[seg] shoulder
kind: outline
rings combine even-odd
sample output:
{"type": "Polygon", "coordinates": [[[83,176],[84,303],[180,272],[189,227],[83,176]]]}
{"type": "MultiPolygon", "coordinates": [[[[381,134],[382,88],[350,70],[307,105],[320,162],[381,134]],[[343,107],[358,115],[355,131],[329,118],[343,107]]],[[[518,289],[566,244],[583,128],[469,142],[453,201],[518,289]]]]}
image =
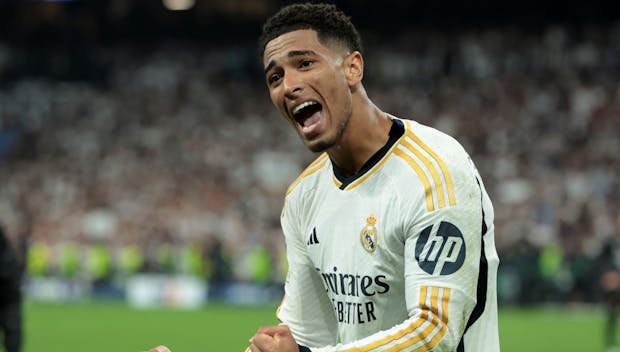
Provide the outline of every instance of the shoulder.
{"type": "Polygon", "coordinates": [[[303,170],[299,176],[291,183],[287,189],[286,194],[287,199],[301,192],[303,193],[303,189],[313,188],[312,185],[316,183],[319,175],[322,170],[328,169],[329,165],[331,165],[329,157],[326,153],[323,153],[319,156],[303,170]]]}
{"type": "Polygon", "coordinates": [[[281,220],[284,227],[295,222],[293,219],[299,220],[305,212],[304,210],[316,195],[316,190],[319,186],[320,181],[325,178],[320,176],[331,166],[330,160],[327,154],[323,153],[305,168],[301,173],[289,186],[285,196],[281,214],[281,220]]]}
{"type": "Polygon", "coordinates": [[[432,127],[424,125],[414,121],[408,120],[403,120],[406,127],[404,135],[400,142],[400,149],[412,154],[422,161],[428,160],[439,169],[444,172],[451,171],[458,173],[465,171],[471,171],[473,165],[470,157],[461,144],[453,137],[432,127]]]}
{"type": "Polygon", "coordinates": [[[410,170],[409,175],[419,180],[425,191],[427,210],[433,210],[456,204],[457,200],[456,192],[464,184],[475,185],[475,168],[468,154],[459,142],[451,136],[434,128],[409,120],[402,120],[405,125],[405,131],[393,153],[405,162],[406,168],[410,170]]]}
{"type": "Polygon", "coordinates": [[[442,157],[448,161],[461,158],[467,158],[467,154],[461,144],[453,137],[441,131],[429,126],[410,120],[403,120],[406,126],[405,135],[407,140],[431,155],[433,154],[442,157]]]}

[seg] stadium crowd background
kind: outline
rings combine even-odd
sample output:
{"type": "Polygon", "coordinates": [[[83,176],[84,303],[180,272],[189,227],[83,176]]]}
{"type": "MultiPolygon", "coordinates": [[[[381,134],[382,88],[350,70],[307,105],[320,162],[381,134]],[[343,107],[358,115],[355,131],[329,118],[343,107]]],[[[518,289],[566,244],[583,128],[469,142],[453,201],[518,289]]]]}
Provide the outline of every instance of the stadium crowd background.
{"type": "MultiPolygon", "coordinates": [[[[146,29],[128,25],[134,19],[143,25],[152,6],[141,2],[125,2],[124,10],[117,0],[88,5],[73,3],[33,4],[5,3],[0,48],[0,222],[24,253],[28,279],[51,276],[90,282],[105,288],[122,283],[123,278],[139,272],[182,273],[199,277],[215,286],[233,282],[250,282],[260,285],[281,285],[285,269],[278,218],[285,189],[313,158],[274,109],[266,93],[255,47],[258,20],[279,4],[271,1],[238,2],[237,13],[216,1],[202,7],[236,18],[213,34],[213,27],[196,25],[197,19],[181,26],[178,15],[161,15],[152,38],[146,29]],[[96,13],[107,8],[108,17],[98,18],[96,13]]],[[[598,283],[603,257],[610,244],[620,233],[620,24],[615,15],[596,8],[606,2],[575,9],[592,16],[584,19],[568,16],[548,21],[493,17],[495,21],[482,21],[486,13],[469,18],[474,22],[459,27],[456,14],[433,25],[433,17],[419,15],[421,26],[401,24],[397,29],[380,14],[373,28],[368,14],[351,2],[338,3],[359,17],[365,41],[366,87],[371,97],[385,110],[397,116],[415,119],[451,134],[464,144],[479,168],[494,203],[497,247],[501,258],[499,289],[501,301],[519,304],[546,302],[597,302],[600,298],[598,283]]]]}

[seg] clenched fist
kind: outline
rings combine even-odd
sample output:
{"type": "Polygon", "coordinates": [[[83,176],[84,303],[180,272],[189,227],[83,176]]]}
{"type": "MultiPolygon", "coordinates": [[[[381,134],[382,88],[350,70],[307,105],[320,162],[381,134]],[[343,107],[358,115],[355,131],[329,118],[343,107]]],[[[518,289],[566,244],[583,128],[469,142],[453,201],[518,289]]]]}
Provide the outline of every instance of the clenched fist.
{"type": "Polygon", "coordinates": [[[251,346],[250,347],[251,352],[299,352],[299,348],[288,327],[284,325],[264,327],[259,328],[255,336],[250,339],[251,346]]]}

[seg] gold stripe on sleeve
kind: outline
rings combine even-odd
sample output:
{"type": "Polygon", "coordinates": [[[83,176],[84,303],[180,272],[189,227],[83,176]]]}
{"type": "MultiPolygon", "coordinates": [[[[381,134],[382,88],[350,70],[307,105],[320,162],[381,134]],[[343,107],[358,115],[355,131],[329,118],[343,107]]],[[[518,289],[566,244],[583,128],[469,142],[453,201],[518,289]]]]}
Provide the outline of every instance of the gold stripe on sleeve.
{"type": "Polygon", "coordinates": [[[439,208],[445,207],[445,201],[443,189],[442,182],[439,176],[435,167],[426,156],[417,149],[415,147],[405,140],[404,139],[402,143],[404,147],[405,147],[419,158],[427,168],[431,175],[435,184],[439,206],[439,208]]]}
{"type": "MultiPolygon", "coordinates": [[[[447,303],[449,299],[450,292],[450,288],[444,288],[432,287],[431,302],[431,306],[422,305],[426,311],[430,311],[432,316],[432,322],[422,332],[405,341],[385,351],[396,352],[422,341],[427,340],[432,334],[439,326],[439,331],[436,331],[430,341],[425,341],[424,344],[414,350],[416,352],[428,351],[434,348],[447,331],[448,313],[447,303]],[[442,301],[442,310],[439,312],[438,294],[441,289],[443,292],[442,301]]],[[[427,289],[426,287],[422,287],[423,291],[427,289]]]]}
{"type": "Polygon", "coordinates": [[[415,161],[408,155],[400,149],[395,149],[394,152],[396,155],[402,158],[412,167],[419,177],[424,186],[427,209],[429,211],[434,211],[434,206],[431,186],[429,181],[425,173],[415,161]]]}
{"type": "Polygon", "coordinates": [[[441,170],[447,185],[448,194],[449,200],[449,205],[455,205],[456,203],[453,184],[451,176],[445,163],[437,153],[436,153],[417,136],[412,132],[409,129],[406,133],[407,136],[413,140],[436,161],[439,166],[441,170]]]}
{"type": "Polygon", "coordinates": [[[440,339],[444,336],[447,331],[448,317],[448,302],[450,294],[450,288],[443,288],[442,307],[442,311],[439,316],[442,322],[439,331],[435,333],[431,341],[425,344],[414,350],[416,352],[428,351],[434,348],[438,343],[440,339]]]}
{"type": "Polygon", "coordinates": [[[431,322],[424,330],[401,343],[384,350],[387,352],[396,352],[413,345],[432,335],[433,331],[439,327],[432,339],[419,347],[414,351],[428,351],[436,346],[439,341],[445,334],[447,330],[448,316],[448,304],[450,293],[450,288],[444,288],[421,286],[420,293],[419,306],[423,309],[419,318],[412,322],[410,325],[394,334],[367,345],[348,349],[344,352],[366,352],[398,340],[420,328],[426,322],[431,322]],[[430,308],[426,302],[427,298],[427,291],[431,289],[430,308]],[[439,293],[442,293],[442,302],[440,311],[438,299],[439,293]]]}

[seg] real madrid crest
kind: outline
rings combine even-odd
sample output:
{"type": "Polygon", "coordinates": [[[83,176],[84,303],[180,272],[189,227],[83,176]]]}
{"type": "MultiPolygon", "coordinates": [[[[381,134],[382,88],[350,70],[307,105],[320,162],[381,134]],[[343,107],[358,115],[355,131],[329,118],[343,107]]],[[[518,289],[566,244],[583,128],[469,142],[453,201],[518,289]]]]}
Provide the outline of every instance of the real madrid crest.
{"type": "Polygon", "coordinates": [[[376,250],[377,246],[377,238],[378,240],[377,230],[375,225],[377,221],[376,217],[373,215],[369,215],[366,219],[366,226],[364,226],[360,233],[360,240],[363,247],[367,252],[372,253],[376,250]]]}

